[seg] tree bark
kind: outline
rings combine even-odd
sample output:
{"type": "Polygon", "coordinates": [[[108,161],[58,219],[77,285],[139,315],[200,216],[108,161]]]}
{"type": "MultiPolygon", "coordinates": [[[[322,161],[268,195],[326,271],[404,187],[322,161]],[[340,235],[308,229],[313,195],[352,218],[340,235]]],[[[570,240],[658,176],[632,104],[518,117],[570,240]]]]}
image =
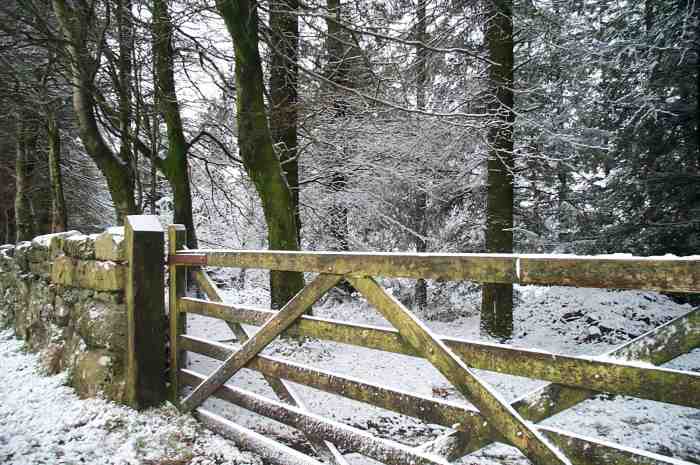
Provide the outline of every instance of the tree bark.
{"type": "MultiPolygon", "coordinates": [[[[493,64],[489,66],[489,78],[493,94],[489,103],[489,110],[496,117],[488,133],[489,155],[487,165],[488,179],[486,217],[486,250],[491,253],[511,253],[513,249],[513,173],[514,166],[513,147],[513,124],[515,119],[513,109],[513,45],[512,0],[488,0],[486,35],[486,42],[493,64]]],[[[496,338],[506,339],[512,337],[513,323],[513,284],[485,284],[482,289],[481,331],[496,338]]]]}
{"type": "MultiPolygon", "coordinates": [[[[419,44],[416,51],[417,56],[416,69],[416,105],[419,110],[424,110],[426,105],[427,60],[428,56],[427,49],[419,44]]],[[[416,192],[417,198],[416,197],[417,232],[419,235],[416,240],[416,251],[420,253],[427,251],[427,242],[425,238],[427,231],[426,213],[428,196],[424,188],[416,192]]],[[[416,40],[421,44],[425,44],[427,40],[427,35],[426,0],[419,0],[416,9],[416,40]]],[[[426,280],[421,278],[416,281],[414,289],[414,299],[416,308],[419,312],[424,313],[427,307],[427,284],[426,280]]]]}
{"type": "Polygon", "coordinates": [[[122,225],[126,216],[138,212],[134,197],[134,175],[130,160],[125,160],[111,150],[101,135],[94,111],[95,101],[93,92],[94,86],[94,72],[99,64],[87,49],[88,33],[92,23],[92,13],[67,6],[66,0],[52,0],[53,8],[61,31],[67,43],[65,46],[69,56],[68,68],[73,89],[73,106],[77,120],[81,139],[86,150],[106,179],[111,198],[114,204],[117,222],[122,225]]]}
{"type": "Polygon", "coordinates": [[[60,165],[61,161],[61,143],[60,132],[56,115],[54,111],[49,111],[47,118],[48,152],[49,172],[51,188],[51,233],[63,232],[67,230],[67,215],[61,171],[60,165]]]}
{"type": "Polygon", "coordinates": [[[153,51],[155,63],[155,74],[157,102],[158,108],[166,124],[168,143],[168,154],[161,167],[173,191],[174,214],[173,219],[174,223],[186,225],[187,233],[187,245],[191,248],[197,248],[196,232],[193,219],[191,190],[187,154],[187,146],[175,85],[172,41],[173,35],[173,28],[169,13],[167,0],[153,0],[153,51]]]}
{"type": "Polygon", "coordinates": [[[31,240],[35,234],[35,226],[31,199],[32,177],[35,160],[35,148],[37,137],[36,125],[32,122],[32,116],[23,111],[19,111],[17,117],[15,176],[15,229],[17,242],[31,240]]]}
{"type": "Polygon", "coordinates": [[[271,2],[270,17],[269,15],[272,54],[270,70],[270,128],[273,140],[278,150],[284,173],[292,195],[294,212],[297,228],[297,235],[301,238],[301,224],[299,200],[298,128],[298,53],[299,29],[298,16],[294,13],[299,7],[299,0],[279,0],[271,2]]]}
{"type": "MultiPolygon", "coordinates": [[[[216,5],[226,24],[234,43],[237,102],[238,139],[241,157],[247,172],[254,184],[261,200],[268,229],[268,247],[273,250],[299,250],[299,245],[294,210],[293,196],[285,179],[280,162],[275,153],[267,119],[263,97],[264,84],[261,60],[258,47],[258,15],[255,0],[219,0],[216,5]]],[[[279,309],[303,288],[304,284],[303,274],[296,272],[270,272],[271,304],[274,309],[279,309]]]]}

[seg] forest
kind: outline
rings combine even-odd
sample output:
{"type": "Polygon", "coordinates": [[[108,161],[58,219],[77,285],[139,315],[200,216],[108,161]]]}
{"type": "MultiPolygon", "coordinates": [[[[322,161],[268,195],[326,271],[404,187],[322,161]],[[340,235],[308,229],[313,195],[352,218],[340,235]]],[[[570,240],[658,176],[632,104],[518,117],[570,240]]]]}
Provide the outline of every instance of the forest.
{"type": "MultiPolygon", "coordinates": [[[[41,234],[75,229],[91,234],[141,212],[161,215],[164,222],[185,224],[189,247],[288,250],[606,254],[694,256],[700,248],[699,11],[697,2],[686,0],[267,0],[3,0],[0,5],[0,200],[0,243],[17,243],[41,234]]],[[[513,332],[513,285],[486,284],[481,293],[481,328],[486,334],[507,339],[513,332]]],[[[428,318],[457,292],[474,292],[467,284],[393,281],[394,295],[428,318]]],[[[302,273],[275,272],[251,284],[269,286],[272,308],[280,308],[305,284],[302,273]]],[[[250,286],[244,271],[230,278],[233,286],[250,286]]],[[[346,282],[336,289],[340,298],[354,291],[346,282]]]]}

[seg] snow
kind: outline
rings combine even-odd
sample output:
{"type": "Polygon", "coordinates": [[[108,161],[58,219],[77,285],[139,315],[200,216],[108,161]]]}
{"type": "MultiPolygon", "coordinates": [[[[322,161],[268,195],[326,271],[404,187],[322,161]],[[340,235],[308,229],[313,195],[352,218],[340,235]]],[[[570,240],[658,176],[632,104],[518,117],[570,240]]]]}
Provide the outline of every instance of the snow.
{"type": "Polygon", "coordinates": [[[180,415],[172,405],[141,412],[100,399],[79,399],[71,388],[66,385],[67,373],[46,377],[38,371],[38,356],[25,352],[22,341],[13,338],[12,331],[1,331],[0,336],[0,431],[0,463],[8,465],[32,465],[36,464],[57,465],[92,464],[98,465],[175,464],[204,465],[262,465],[261,461],[253,454],[241,452],[229,442],[209,432],[190,416],[180,415]]]}
{"type": "MultiPolygon", "coordinates": [[[[194,465],[261,463],[253,454],[241,452],[229,442],[208,432],[191,417],[180,415],[170,406],[141,413],[98,399],[79,400],[65,384],[67,374],[45,378],[37,372],[37,356],[23,352],[22,345],[6,331],[0,333],[0,464],[114,464],[187,463],[194,465]]],[[[508,344],[553,354],[571,354],[598,360],[616,360],[603,355],[621,344],[693,309],[658,293],[556,287],[516,286],[515,334],[508,344]]],[[[543,422],[547,426],[689,461],[700,462],[700,413],[695,409],[619,396],[599,395],[543,422]]],[[[265,353],[358,379],[463,405],[469,405],[433,367],[421,359],[312,339],[303,342],[287,339],[274,342],[265,353]]],[[[294,388],[312,412],[409,445],[419,445],[447,431],[447,429],[295,384],[294,388]]],[[[438,334],[489,343],[499,342],[479,335],[478,294],[473,288],[451,289],[445,303],[459,315],[452,321],[427,321],[428,326],[438,334]]],[[[299,432],[217,400],[207,400],[206,409],[308,453],[308,445],[299,432]]],[[[389,326],[382,316],[361,298],[345,299],[330,295],[314,307],[315,316],[374,326],[389,326]]],[[[529,462],[514,448],[500,444],[494,444],[459,461],[469,465],[525,465],[529,462]]],[[[509,402],[546,383],[536,380],[481,371],[477,372],[509,402]]],[[[188,318],[189,334],[229,343],[232,337],[228,328],[218,320],[193,315],[188,318]]],[[[259,374],[244,368],[229,383],[271,398],[276,398],[259,374]]],[[[243,289],[226,291],[227,301],[242,304],[267,305],[268,291],[251,285],[243,289]]],[[[670,369],[700,372],[700,348],[663,366],[670,369]]],[[[189,368],[208,374],[219,362],[192,354],[189,368]]],[[[351,465],[376,463],[357,454],[348,454],[351,465]]],[[[380,280],[387,288],[398,280],[380,280]]],[[[438,284],[429,282],[431,293],[438,284]]],[[[257,281],[251,272],[248,283],[257,281]]],[[[225,282],[226,274],[214,277],[225,282]]]]}
{"type": "MultiPolygon", "coordinates": [[[[602,355],[625,342],[691,310],[691,306],[678,304],[659,293],[640,291],[623,291],[561,287],[517,286],[518,304],[515,313],[515,333],[510,345],[556,354],[568,354],[606,360],[602,355]]],[[[600,395],[545,421],[544,425],[686,460],[700,462],[700,413],[694,409],[619,396],[600,395]]],[[[279,340],[266,349],[265,353],[358,379],[378,383],[395,389],[443,399],[463,405],[468,404],[435,369],[422,359],[311,339],[300,344],[295,340],[279,340]]],[[[419,445],[447,431],[443,428],[337,396],[294,385],[310,411],[409,445],[419,445]]],[[[313,307],[315,316],[374,326],[389,326],[382,316],[362,299],[340,300],[330,297],[313,307]]],[[[486,342],[498,342],[479,335],[478,294],[466,293],[457,299],[464,316],[450,322],[428,321],[430,328],[438,334],[486,342]]],[[[305,448],[307,444],[299,433],[275,422],[260,418],[237,407],[216,401],[207,401],[210,408],[246,426],[275,437],[290,445],[305,448]]],[[[510,402],[546,383],[540,381],[478,370],[480,375],[510,402]]],[[[529,463],[516,449],[500,444],[494,444],[457,462],[473,465],[517,464],[522,465],[529,463]]],[[[230,331],[219,321],[194,315],[189,318],[189,333],[215,340],[231,340],[230,331]]],[[[229,383],[275,398],[259,373],[243,369],[229,383]]],[[[264,305],[268,297],[264,291],[247,288],[226,291],[227,301],[240,304],[264,305]]],[[[700,371],[700,349],[663,366],[667,368],[700,371]]],[[[192,370],[208,373],[219,363],[193,354],[191,358],[192,370]]],[[[357,454],[349,454],[352,465],[376,463],[357,454]]],[[[383,280],[386,287],[391,280],[383,280]]]]}

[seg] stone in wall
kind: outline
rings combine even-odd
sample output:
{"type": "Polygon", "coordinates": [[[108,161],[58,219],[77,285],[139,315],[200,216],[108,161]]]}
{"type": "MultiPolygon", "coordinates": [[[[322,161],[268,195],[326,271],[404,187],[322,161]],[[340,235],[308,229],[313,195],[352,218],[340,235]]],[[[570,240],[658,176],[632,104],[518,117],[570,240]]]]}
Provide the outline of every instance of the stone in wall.
{"type": "Polygon", "coordinates": [[[82,397],[101,395],[122,403],[125,399],[125,368],[127,337],[127,316],[124,294],[126,272],[123,228],[111,228],[100,235],[84,235],[76,231],[40,236],[30,242],[0,246],[0,327],[13,326],[17,336],[25,340],[29,349],[42,352],[42,363],[47,373],[69,370],[71,383],[82,397]]]}
{"type": "Polygon", "coordinates": [[[95,237],[95,255],[98,260],[105,260],[117,262],[122,262],[126,261],[126,244],[124,238],[124,227],[112,227],[95,237]]]}

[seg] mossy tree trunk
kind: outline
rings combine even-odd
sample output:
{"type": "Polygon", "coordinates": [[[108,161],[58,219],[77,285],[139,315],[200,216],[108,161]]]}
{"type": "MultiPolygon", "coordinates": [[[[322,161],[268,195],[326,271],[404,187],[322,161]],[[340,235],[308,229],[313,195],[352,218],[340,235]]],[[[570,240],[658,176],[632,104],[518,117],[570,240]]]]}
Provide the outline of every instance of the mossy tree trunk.
{"type": "Polygon", "coordinates": [[[49,110],[47,118],[48,154],[49,171],[51,190],[51,233],[62,232],[67,231],[67,215],[64,192],[60,165],[61,163],[61,140],[60,131],[57,118],[55,111],[49,110]]]}
{"type": "Polygon", "coordinates": [[[298,16],[294,13],[299,7],[299,0],[272,0],[269,16],[272,55],[271,59],[269,89],[270,97],[270,128],[273,140],[279,154],[285,176],[292,195],[298,237],[301,237],[301,222],[299,206],[298,119],[298,55],[299,27],[298,16]]]}
{"type": "Polygon", "coordinates": [[[15,174],[15,229],[17,242],[31,240],[35,234],[35,226],[31,196],[33,170],[36,162],[36,157],[37,127],[34,116],[25,111],[18,111],[17,116],[15,174]]]}
{"type": "MultiPolygon", "coordinates": [[[[216,5],[226,24],[234,43],[237,109],[238,141],[241,155],[247,172],[254,184],[261,200],[268,229],[268,247],[273,250],[299,250],[299,245],[295,217],[293,196],[286,181],[280,162],[274,151],[272,136],[269,129],[263,97],[264,84],[261,60],[258,45],[258,17],[255,0],[219,0],[216,5]]],[[[304,287],[303,274],[296,272],[270,272],[271,306],[278,310],[304,287]]]]}
{"type": "MultiPolygon", "coordinates": [[[[513,249],[513,171],[514,167],[513,144],[513,124],[515,119],[513,109],[513,43],[512,0],[489,0],[488,4],[486,33],[485,40],[493,63],[489,67],[489,79],[492,90],[488,107],[495,119],[488,132],[489,154],[487,164],[488,181],[486,215],[486,250],[492,253],[510,253],[513,249]]],[[[511,338],[513,328],[513,284],[484,284],[483,289],[481,316],[481,330],[487,334],[502,339],[511,338]]]]}
{"type": "Polygon", "coordinates": [[[156,96],[158,109],[166,124],[168,143],[168,153],[166,159],[159,165],[168,180],[172,190],[174,207],[173,222],[177,224],[184,224],[187,230],[187,245],[191,248],[197,248],[196,232],[193,219],[191,191],[187,155],[187,146],[175,85],[172,41],[173,37],[173,28],[168,9],[168,0],[153,0],[153,52],[155,63],[156,96]]]}
{"type": "Polygon", "coordinates": [[[102,136],[95,114],[94,78],[101,54],[99,49],[94,57],[87,44],[95,42],[90,40],[91,29],[94,25],[95,12],[90,9],[95,7],[85,3],[80,3],[75,7],[69,6],[65,0],[52,0],[52,5],[62,34],[65,40],[65,47],[68,57],[67,67],[73,91],[73,107],[76,117],[81,139],[85,149],[106,179],[111,198],[114,204],[118,224],[123,224],[126,215],[138,213],[138,209],[134,199],[134,174],[130,160],[123,160],[119,154],[114,153],[102,136]]]}

